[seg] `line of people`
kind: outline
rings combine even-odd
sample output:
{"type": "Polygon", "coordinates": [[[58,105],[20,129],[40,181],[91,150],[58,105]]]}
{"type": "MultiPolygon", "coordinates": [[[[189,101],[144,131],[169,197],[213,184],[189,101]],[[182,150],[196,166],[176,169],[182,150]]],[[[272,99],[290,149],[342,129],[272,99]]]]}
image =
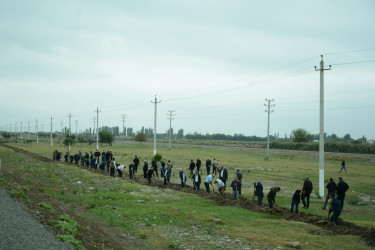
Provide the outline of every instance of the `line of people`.
{"type": "MultiPolygon", "coordinates": [[[[81,151],[73,155],[67,152],[65,156],[65,161],[77,165],[81,159],[81,165],[92,168],[96,170],[99,163],[99,156],[103,158],[98,168],[104,172],[106,167],[110,176],[115,177],[116,169],[119,177],[123,177],[126,166],[121,164],[117,164],[111,151],[100,153],[97,149],[93,154],[90,150],[90,155],[86,152],[83,157],[81,151]]],[[[348,184],[344,182],[342,177],[340,177],[337,186],[332,177],[326,187],[328,191],[322,210],[326,208],[329,201],[330,206],[328,216],[332,213],[331,220],[338,225],[338,218],[344,206],[345,193],[349,188],[348,184]]],[[[222,195],[226,189],[228,177],[228,170],[222,166],[218,169],[218,161],[214,158],[212,162],[208,157],[206,160],[206,171],[207,175],[203,183],[207,193],[211,193],[210,187],[212,187],[212,192],[214,192],[215,185],[217,185],[217,192],[222,195]]],[[[153,176],[159,177],[160,170],[160,177],[164,179],[164,185],[170,184],[172,173],[173,165],[169,159],[167,163],[160,161],[158,168],[156,160],[152,159],[150,169],[147,160],[144,161],[143,169],[143,176],[151,185],[153,176]]],[[[195,163],[191,158],[189,166],[190,173],[189,177],[186,174],[183,169],[179,169],[178,177],[182,188],[186,187],[188,178],[192,181],[193,190],[201,191],[202,176],[201,168],[202,162],[198,157],[195,163]]],[[[306,175],[302,189],[296,189],[292,197],[290,213],[300,214],[298,208],[301,200],[304,208],[308,209],[310,205],[310,197],[313,190],[313,184],[306,175]]],[[[239,200],[241,193],[243,176],[239,169],[236,169],[234,180],[231,182],[232,196],[232,200],[239,200]]],[[[263,185],[259,181],[254,183],[254,188],[253,201],[255,196],[257,197],[258,205],[262,207],[264,195],[263,190],[263,185]]],[[[136,154],[134,159],[128,166],[129,178],[134,180],[140,161],[136,154]]],[[[268,206],[272,209],[274,207],[276,194],[282,189],[279,187],[272,187],[267,195],[268,206]]],[[[53,153],[53,160],[60,160],[61,153],[56,150],[53,153]]]]}

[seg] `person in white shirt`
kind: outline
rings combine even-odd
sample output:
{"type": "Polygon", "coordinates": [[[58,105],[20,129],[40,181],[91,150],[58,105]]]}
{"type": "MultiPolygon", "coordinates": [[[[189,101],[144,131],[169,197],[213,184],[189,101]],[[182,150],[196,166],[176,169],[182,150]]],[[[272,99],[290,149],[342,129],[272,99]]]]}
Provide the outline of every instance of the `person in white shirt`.
{"type": "Polygon", "coordinates": [[[218,179],[216,179],[215,182],[216,185],[217,183],[218,187],[218,193],[222,195],[223,195],[223,191],[224,191],[225,184],[222,180],[218,179]]]}

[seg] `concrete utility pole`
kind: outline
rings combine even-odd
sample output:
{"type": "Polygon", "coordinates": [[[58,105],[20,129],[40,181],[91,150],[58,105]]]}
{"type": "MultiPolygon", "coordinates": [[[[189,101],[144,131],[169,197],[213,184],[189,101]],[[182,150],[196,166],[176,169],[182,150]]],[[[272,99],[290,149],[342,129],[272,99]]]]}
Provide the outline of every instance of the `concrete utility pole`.
{"type": "Polygon", "coordinates": [[[28,141],[30,138],[29,134],[30,136],[30,129],[29,120],[28,122],[28,141]]]}
{"type": "Polygon", "coordinates": [[[172,117],[176,115],[172,113],[176,111],[173,110],[173,111],[168,110],[169,114],[166,115],[169,115],[169,118],[168,118],[170,121],[169,137],[169,145],[168,149],[170,150],[171,149],[171,145],[172,129],[171,124],[173,119],[175,119],[172,117]]]}
{"type": "Polygon", "coordinates": [[[97,123],[96,126],[97,124],[96,129],[96,138],[97,144],[96,149],[99,150],[98,137],[98,129],[99,131],[98,127],[99,129],[98,124],[98,115],[100,111],[99,112],[98,106],[96,111],[93,111],[97,113],[96,122],[97,123]]]}
{"type": "Polygon", "coordinates": [[[93,117],[93,127],[92,134],[95,134],[96,118],[97,117],[93,117]]]}
{"type": "Polygon", "coordinates": [[[122,114],[123,129],[123,144],[125,144],[125,136],[126,134],[124,125],[126,120],[126,115],[124,114],[122,114]]]}
{"type": "Polygon", "coordinates": [[[68,134],[70,137],[71,133],[71,121],[72,115],[70,114],[68,115],[69,121],[69,127],[68,134]]]}
{"type": "Polygon", "coordinates": [[[62,132],[64,132],[63,129],[63,121],[60,121],[61,129],[61,135],[65,134],[62,132]]]}
{"type": "Polygon", "coordinates": [[[38,145],[38,120],[36,120],[36,142],[38,145]]]}
{"type": "Polygon", "coordinates": [[[20,134],[20,137],[22,141],[22,125],[23,127],[22,122],[21,120],[20,134]]]}
{"type": "Polygon", "coordinates": [[[156,136],[157,130],[156,132],[157,118],[157,104],[161,102],[162,101],[157,101],[157,98],[155,94],[155,102],[152,101],[150,102],[155,104],[154,117],[154,150],[153,154],[155,157],[156,153],[156,136]]]}
{"type": "Polygon", "coordinates": [[[328,69],[324,69],[324,66],[323,55],[321,55],[320,68],[319,70],[315,65],[315,71],[320,71],[320,127],[319,148],[319,195],[324,198],[324,71],[332,69],[330,64],[328,69]]]}
{"type": "Polygon", "coordinates": [[[76,125],[75,131],[76,136],[77,134],[77,132],[78,120],[75,120],[75,127],[76,125]]]}
{"type": "Polygon", "coordinates": [[[275,104],[271,104],[273,105],[269,104],[275,100],[273,99],[266,99],[264,100],[268,103],[263,105],[268,107],[268,109],[264,111],[268,113],[268,117],[267,134],[267,154],[266,159],[269,160],[269,136],[270,120],[270,113],[274,112],[274,110],[270,110],[271,107],[275,107],[275,104]]]}
{"type": "Polygon", "coordinates": [[[52,121],[53,119],[51,115],[51,123],[50,127],[51,137],[51,147],[53,147],[53,141],[52,128],[52,121]]]}

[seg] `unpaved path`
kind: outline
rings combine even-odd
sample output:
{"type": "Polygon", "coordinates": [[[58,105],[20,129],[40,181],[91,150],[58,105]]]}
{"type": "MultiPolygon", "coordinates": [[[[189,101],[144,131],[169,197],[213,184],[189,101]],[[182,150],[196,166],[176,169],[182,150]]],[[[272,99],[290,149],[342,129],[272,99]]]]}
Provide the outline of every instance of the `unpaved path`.
{"type": "Polygon", "coordinates": [[[69,249],[74,249],[73,247],[62,242],[56,239],[53,232],[45,227],[38,221],[19,203],[13,200],[5,189],[0,187],[0,249],[62,249],[60,250],[69,249]]]}

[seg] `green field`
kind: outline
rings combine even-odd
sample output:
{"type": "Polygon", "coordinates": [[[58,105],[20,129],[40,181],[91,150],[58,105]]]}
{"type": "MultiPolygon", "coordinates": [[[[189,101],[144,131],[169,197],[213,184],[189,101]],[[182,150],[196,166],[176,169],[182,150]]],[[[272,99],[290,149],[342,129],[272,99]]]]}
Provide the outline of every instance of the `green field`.
{"type": "MultiPolygon", "coordinates": [[[[126,247],[133,248],[199,248],[197,249],[219,247],[228,248],[274,248],[279,247],[287,248],[287,242],[299,241],[302,247],[308,249],[322,248],[361,249],[371,248],[363,239],[357,236],[335,234],[314,225],[281,219],[271,214],[254,212],[237,207],[227,206],[218,206],[215,202],[193,194],[147,186],[125,179],[115,179],[76,167],[60,164],[41,162],[33,158],[0,146],[0,158],[2,162],[3,183],[9,188],[20,192],[19,196],[26,200],[31,190],[36,190],[49,199],[61,201],[69,207],[73,216],[75,210],[79,210],[79,216],[83,215],[93,220],[98,220],[119,233],[128,234],[130,239],[135,242],[126,247]],[[22,176],[18,179],[14,179],[10,176],[22,176]],[[31,186],[23,189],[19,187],[31,186]]],[[[277,205],[289,208],[293,191],[302,187],[304,177],[309,176],[313,183],[314,187],[309,213],[326,216],[326,212],[320,209],[324,200],[317,198],[318,182],[318,153],[285,151],[271,151],[270,160],[266,162],[264,150],[239,148],[181,145],[173,147],[170,152],[166,146],[159,146],[158,151],[165,160],[170,160],[174,165],[174,174],[179,167],[187,170],[190,160],[200,158],[203,166],[202,171],[205,177],[204,161],[207,157],[214,158],[229,171],[229,181],[233,180],[235,168],[239,168],[244,176],[243,196],[252,199],[253,193],[252,183],[259,180],[263,183],[265,194],[272,186],[281,186],[281,191],[276,198],[277,205]]],[[[331,177],[336,180],[341,175],[350,187],[347,193],[345,208],[340,218],[361,226],[375,227],[375,213],[373,201],[375,196],[373,185],[375,176],[375,156],[369,155],[327,154],[325,162],[325,175],[327,180],[331,177]],[[346,159],[348,174],[338,172],[342,158],[346,159]]],[[[117,162],[128,165],[136,154],[142,160],[151,161],[153,150],[152,145],[127,144],[112,145],[100,145],[101,150],[112,150],[117,162]]],[[[52,151],[56,148],[64,153],[66,148],[59,146],[50,147],[49,143],[30,144],[16,143],[12,145],[52,159],[52,151]]],[[[71,153],[94,151],[95,146],[77,145],[71,148],[71,153]]],[[[172,179],[177,182],[177,174],[172,179]]]]}

